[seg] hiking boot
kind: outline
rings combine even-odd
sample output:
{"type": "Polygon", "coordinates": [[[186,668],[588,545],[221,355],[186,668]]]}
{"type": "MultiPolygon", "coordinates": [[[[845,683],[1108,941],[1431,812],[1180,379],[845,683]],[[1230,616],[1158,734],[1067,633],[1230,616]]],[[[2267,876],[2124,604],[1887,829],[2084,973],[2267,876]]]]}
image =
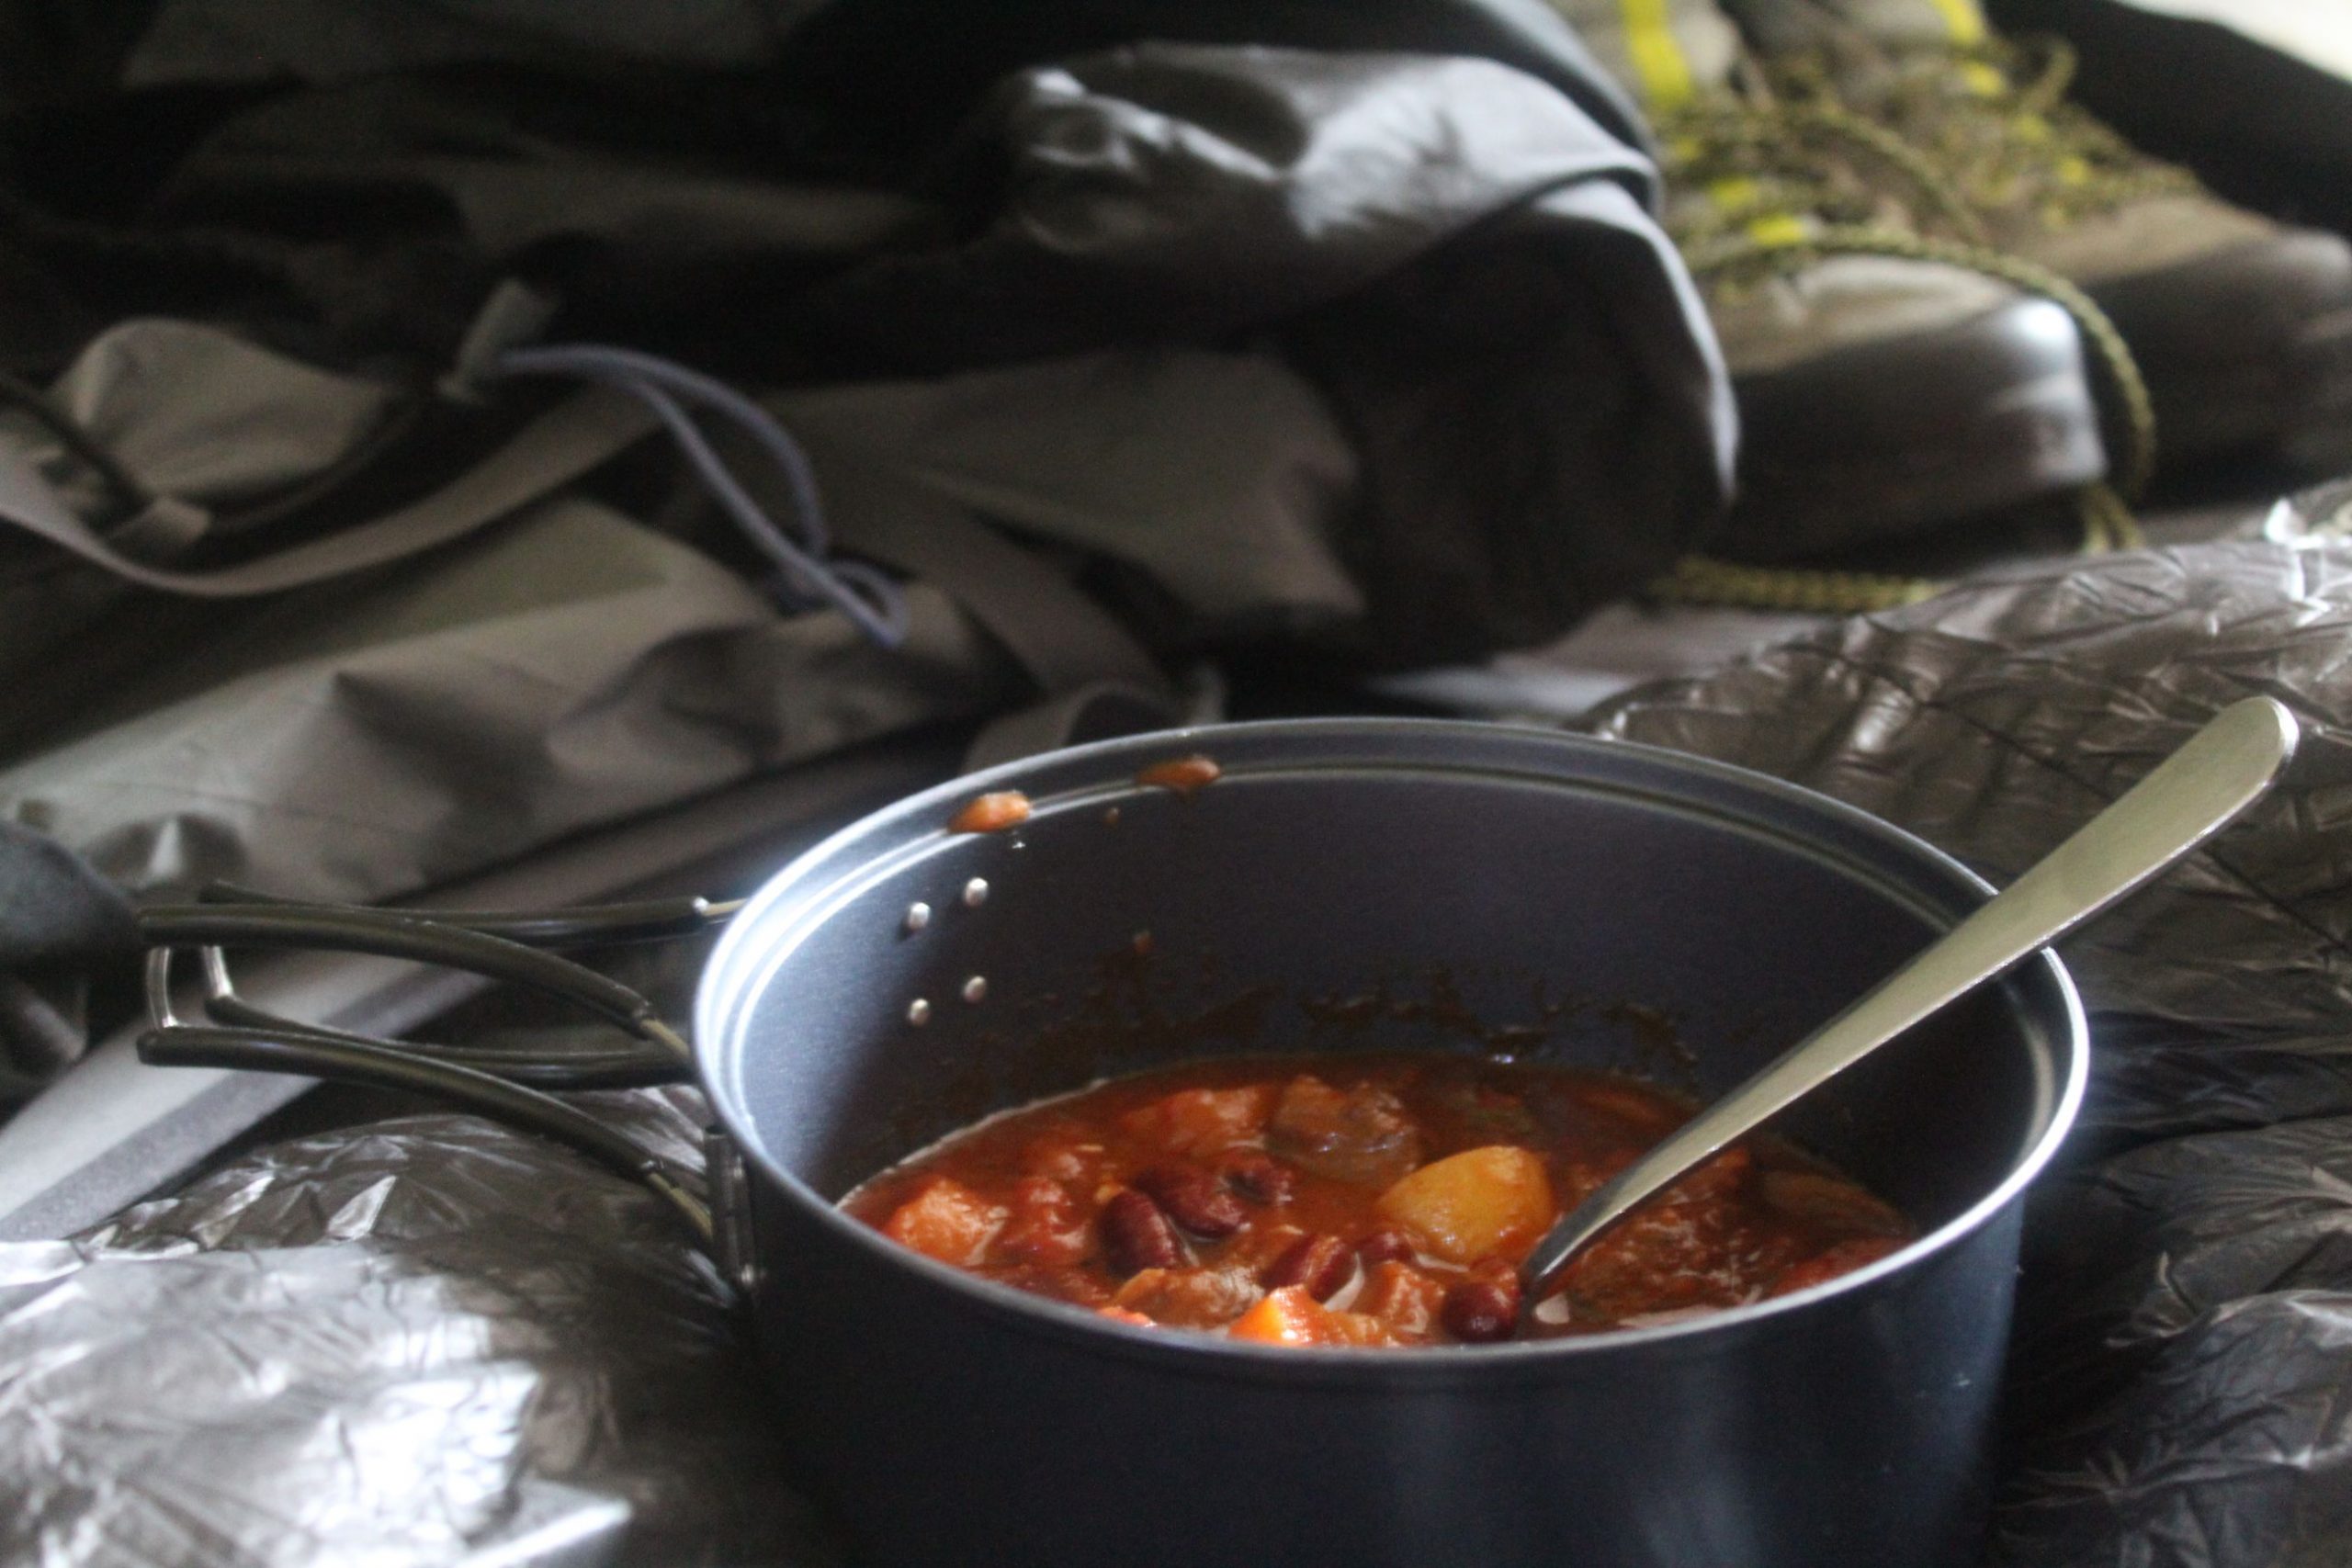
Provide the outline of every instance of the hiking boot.
{"type": "Polygon", "coordinates": [[[1870,160],[1906,155],[1898,144],[1872,151],[1833,137],[1824,146],[1792,136],[1744,91],[1741,41],[1727,17],[1709,0],[1554,0],[1600,61],[1640,97],[1657,129],[1670,197],[1666,220],[1702,287],[1731,371],[1742,422],[1738,497],[1712,550],[1738,560],[1776,564],[1937,528],[2081,490],[2100,481],[2108,468],[2080,335],[2066,309],[1978,268],[1904,251],[1907,201],[1890,196],[1870,160]]]}
{"type": "Polygon", "coordinates": [[[2065,97],[2074,57],[2063,41],[2018,46],[1992,35],[1972,0],[1727,0],[1781,103],[1813,113],[1859,115],[1922,154],[1915,168],[1878,167],[1874,176],[1920,233],[1994,248],[2076,282],[2122,333],[2146,378],[2164,460],[2172,468],[2259,454],[2330,466],[2352,455],[2352,244],[2333,234],[2275,223],[2219,200],[2185,171],[2148,157],[2065,97]]]}

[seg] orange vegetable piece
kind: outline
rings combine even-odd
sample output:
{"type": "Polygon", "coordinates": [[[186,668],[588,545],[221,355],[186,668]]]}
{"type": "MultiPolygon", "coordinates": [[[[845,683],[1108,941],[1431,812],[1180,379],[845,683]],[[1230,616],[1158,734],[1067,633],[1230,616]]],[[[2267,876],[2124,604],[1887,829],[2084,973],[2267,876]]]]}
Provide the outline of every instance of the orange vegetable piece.
{"type": "Polygon", "coordinates": [[[1305,1287],[1294,1286],[1272,1291],[1230,1325],[1227,1332],[1231,1338],[1259,1343],[1295,1346],[1376,1346],[1391,1342],[1385,1325],[1356,1313],[1334,1311],[1317,1302],[1305,1287]]]}
{"type": "Polygon", "coordinates": [[[1108,1305],[1096,1308],[1097,1315],[1133,1325],[1150,1328],[1159,1326],[1156,1321],[1144,1314],[1115,1305],[1108,1305]]]}
{"type": "Polygon", "coordinates": [[[1516,1258],[1532,1247],[1554,1218],[1554,1203],[1544,1165],[1536,1155],[1513,1145],[1497,1145],[1468,1150],[1433,1162],[1400,1179],[1382,1193],[1375,1205],[1383,1216],[1410,1233],[1430,1253],[1448,1261],[1466,1265],[1495,1255],[1516,1258]]]}
{"type": "Polygon", "coordinates": [[[988,1247],[1011,1216],[1007,1208],[988,1201],[976,1192],[953,1179],[941,1178],[894,1211],[883,1227],[884,1234],[924,1255],[951,1265],[966,1267],[979,1263],[988,1247]]]}

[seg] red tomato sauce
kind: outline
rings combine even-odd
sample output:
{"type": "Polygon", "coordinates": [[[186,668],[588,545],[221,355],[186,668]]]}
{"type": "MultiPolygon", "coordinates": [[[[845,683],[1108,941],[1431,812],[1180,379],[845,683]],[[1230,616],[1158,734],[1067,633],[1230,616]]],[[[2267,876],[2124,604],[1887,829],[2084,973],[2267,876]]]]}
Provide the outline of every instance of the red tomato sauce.
{"type": "Polygon", "coordinates": [[[1354,1055],[1203,1061],[1123,1078],[989,1119],[873,1178],[842,1201],[845,1212],[920,1252],[965,1270],[1132,1323],[1289,1345],[1424,1346],[1583,1335],[1730,1307],[1815,1285],[1888,1255],[1914,1234],[1894,1209],[1785,1143],[1759,1136],[1729,1147],[1680,1179],[1572,1260],[1543,1303],[1522,1302],[1515,1269],[1552,1222],[1692,1114],[1673,1096],[1627,1078],[1459,1055],[1354,1055]]]}

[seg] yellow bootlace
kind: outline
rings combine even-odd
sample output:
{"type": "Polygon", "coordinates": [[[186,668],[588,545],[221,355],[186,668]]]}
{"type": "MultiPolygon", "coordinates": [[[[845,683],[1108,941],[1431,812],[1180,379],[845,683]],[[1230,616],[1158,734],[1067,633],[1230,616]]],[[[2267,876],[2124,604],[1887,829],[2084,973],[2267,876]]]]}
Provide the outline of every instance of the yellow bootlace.
{"type": "MultiPolygon", "coordinates": [[[[1692,553],[1682,558],[1644,591],[1653,602],[1699,607],[1731,608],[1832,615],[1876,613],[1924,601],[1951,587],[1950,581],[1928,577],[1836,570],[1758,567],[1692,553]]],[[[2108,485],[2093,484],[2077,498],[2082,532],[2079,553],[2087,558],[2144,547],[2146,540],[2128,506],[2108,485]]]]}
{"type": "MultiPolygon", "coordinates": [[[[1948,220],[1952,195],[1981,217],[2025,216],[2050,229],[2154,195],[2194,193],[2201,187],[2188,172],[2142,153],[2113,130],[2065,97],[2076,73],[2077,56],[2064,39],[2041,39],[2016,42],[1989,37],[1973,44],[1913,47],[1872,59],[1866,67],[1820,52],[1780,55],[1764,65],[1765,78],[1792,102],[1832,112],[1862,112],[1922,155],[1921,167],[1936,186],[1919,218],[1928,233],[1948,220]]],[[[1953,238],[1982,238],[1976,233],[1956,229],[1953,238]]]]}

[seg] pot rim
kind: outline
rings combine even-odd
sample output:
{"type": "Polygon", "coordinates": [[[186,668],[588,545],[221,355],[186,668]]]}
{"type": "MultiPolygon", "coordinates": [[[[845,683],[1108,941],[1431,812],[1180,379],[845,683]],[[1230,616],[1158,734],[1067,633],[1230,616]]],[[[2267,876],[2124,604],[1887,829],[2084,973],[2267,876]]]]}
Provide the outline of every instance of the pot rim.
{"type": "Polygon", "coordinates": [[[2050,1162],[2075,1121],[2086,1089],[2089,1054],[2087,1018],[2065,965],[2045,947],[1999,984],[2036,971],[2059,1003],[2050,1042],[2058,1080],[2043,1086],[2041,1129],[1998,1183],[1957,1215],[1879,1261],[1802,1291],[1667,1325],[1489,1346],[1372,1348],[1263,1346],[1209,1335],[1139,1327],[967,1273],[919,1254],[844,1214],[772,1156],[729,1074],[737,1026],[770,987],[799,940],[896,865],[951,837],[944,823],[979,793],[1023,786],[1038,816],[1101,807],[1152,791],[1132,782],[1137,767],[1190,750],[1240,750],[1276,765],[1523,775],[1600,792],[1642,796],[1736,830],[1766,833],[1830,861],[1943,924],[1955,917],[1850,852],[1867,844],[1902,855],[1911,871],[1977,903],[1996,890],[1962,863],[1905,829],[1821,793],[1752,770],[1633,741],[1487,721],[1394,717],[1262,720],[1151,731],[1056,750],[956,776],[858,819],[801,852],[763,883],[729,926],[706,964],[695,995],[694,1048],[699,1081],[726,1134],[774,1191],[839,1238],[982,1309],[1053,1337],[1080,1337],[1097,1348],[1182,1360],[1202,1373],[1320,1381],[1325,1374],[1450,1379],[1488,1368],[1567,1368],[1575,1358],[1628,1354],[1779,1325],[1821,1303],[1871,1287],[1954,1247],[2006,1210],[2050,1162]],[[1500,765],[1494,752],[1555,751],[1604,762],[1591,776],[1500,765]],[[1724,799],[1712,803],[1604,775],[1644,769],[1671,773],[1724,799]],[[1814,835],[1735,815],[1730,802],[1760,797],[1806,823],[1814,835]],[[1351,744],[1395,745],[1401,737],[1424,748],[1417,758],[1348,750],[1351,744]],[[1849,842],[1824,842],[1823,828],[1849,842]]]}

